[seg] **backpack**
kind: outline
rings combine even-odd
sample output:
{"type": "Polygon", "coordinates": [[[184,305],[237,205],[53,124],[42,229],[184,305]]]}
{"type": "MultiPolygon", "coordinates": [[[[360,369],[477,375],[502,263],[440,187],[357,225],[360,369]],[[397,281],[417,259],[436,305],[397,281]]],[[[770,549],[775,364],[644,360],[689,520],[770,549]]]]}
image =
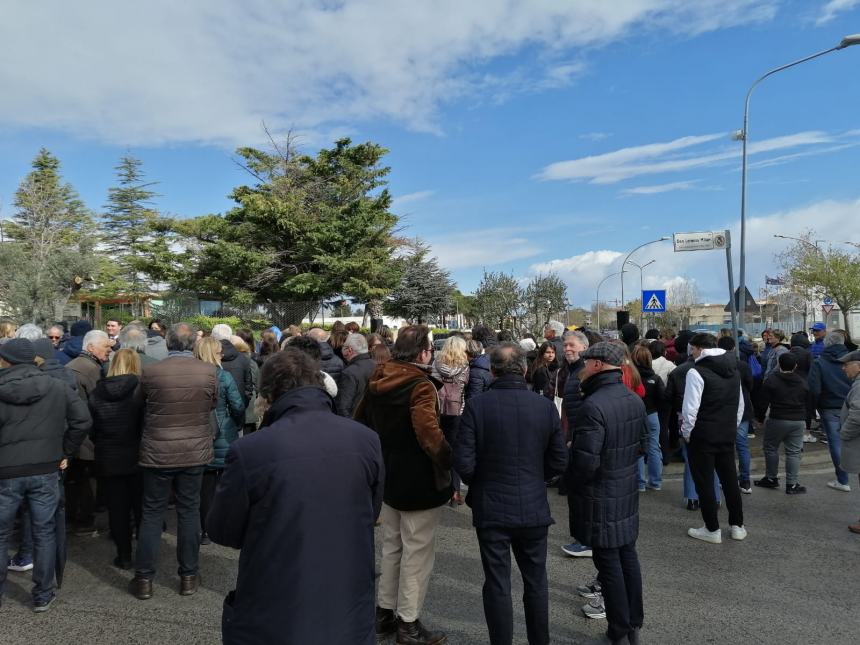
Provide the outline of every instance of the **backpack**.
{"type": "Polygon", "coordinates": [[[441,411],[441,415],[458,416],[461,414],[464,403],[464,387],[458,384],[453,380],[445,379],[441,388],[438,392],[439,396],[441,411]]]}
{"type": "Polygon", "coordinates": [[[761,379],[763,372],[761,364],[755,354],[751,354],[748,358],[748,364],[752,374],[753,379],[757,380],[761,379]]]}

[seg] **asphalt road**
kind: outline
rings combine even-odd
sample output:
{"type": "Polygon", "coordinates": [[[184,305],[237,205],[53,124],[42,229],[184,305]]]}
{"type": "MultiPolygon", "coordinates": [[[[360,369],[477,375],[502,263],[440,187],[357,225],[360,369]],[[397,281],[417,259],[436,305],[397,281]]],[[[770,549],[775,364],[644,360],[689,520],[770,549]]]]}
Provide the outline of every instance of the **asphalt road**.
{"type": "MultiPolygon", "coordinates": [[[[651,644],[693,643],[846,645],[860,642],[860,536],[849,533],[846,526],[860,516],[860,492],[855,484],[851,493],[836,492],[824,486],[832,476],[825,448],[818,444],[807,449],[801,480],[810,490],[806,496],[787,496],[781,491],[754,489],[752,496],[743,496],[749,537],[743,543],[725,539],[722,545],[710,545],[687,538],[686,528],[701,525],[700,515],[683,509],[678,464],[671,465],[663,491],[642,494],[639,551],[644,577],[646,622],[641,641],[651,644]]],[[[112,568],[113,548],[107,537],[71,538],[66,582],[50,612],[36,615],[29,608],[29,575],[10,572],[0,614],[0,643],[7,645],[69,643],[104,644],[219,643],[221,601],[235,579],[237,552],[213,545],[201,549],[202,587],[196,596],[180,597],[176,592],[175,538],[172,531],[165,535],[154,598],[141,602],[128,595],[125,587],[132,574],[112,568]]],[[[451,645],[487,643],[481,600],[482,570],[468,508],[446,509],[438,535],[436,565],[422,619],[431,626],[447,630],[451,645]]],[[[606,621],[585,619],[579,608],[586,602],[575,595],[574,587],[590,580],[595,572],[590,560],[564,557],[559,546],[568,541],[566,500],[549,491],[556,526],[551,527],[548,563],[551,601],[551,631],[554,643],[584,643],[601,635],[606,621]]],[[[514,568],[516,642],[526,643],[520,596],[522,588],[514,568]]],[[[753,474],[763,474],[758,458],[754,459],[753,474]]]]}

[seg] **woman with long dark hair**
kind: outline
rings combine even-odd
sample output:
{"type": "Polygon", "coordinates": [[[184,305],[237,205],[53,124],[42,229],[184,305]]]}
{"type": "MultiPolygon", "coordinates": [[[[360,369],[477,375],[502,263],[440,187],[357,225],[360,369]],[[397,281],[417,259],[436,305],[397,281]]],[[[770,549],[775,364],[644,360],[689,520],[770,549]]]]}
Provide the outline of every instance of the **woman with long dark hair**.
{"type": "Polygon", "coordinates": [[[540,346],[537,356],[530,367],[529,373],[533,391],[543,395],[548,384],[557,378],[560,363],[556,354],[555,346],[551,342],[547,341],[540,346]]]}

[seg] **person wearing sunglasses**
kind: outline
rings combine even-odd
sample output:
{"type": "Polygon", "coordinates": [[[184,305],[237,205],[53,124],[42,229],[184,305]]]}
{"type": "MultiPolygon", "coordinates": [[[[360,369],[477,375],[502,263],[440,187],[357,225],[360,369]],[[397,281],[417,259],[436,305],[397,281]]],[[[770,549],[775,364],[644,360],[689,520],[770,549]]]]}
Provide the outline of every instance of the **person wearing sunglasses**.
{"type": "Polygon", "coordinates": [[[49,328],[47,332],[47,337],[51,342],[55,349],[59,349],[60,344],[63,338],[63,329],[59,326],[56,325],[49,328]]]}

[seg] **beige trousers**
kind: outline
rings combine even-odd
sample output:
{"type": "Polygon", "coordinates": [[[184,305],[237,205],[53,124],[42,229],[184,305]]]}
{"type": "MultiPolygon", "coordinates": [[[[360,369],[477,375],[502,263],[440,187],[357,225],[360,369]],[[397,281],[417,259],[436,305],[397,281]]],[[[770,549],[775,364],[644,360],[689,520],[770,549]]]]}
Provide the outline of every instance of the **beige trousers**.
{"type": "Polygon", "coordinates": [[[425,598],[435,559],[435,534],[442,507],[419,511],[399,511],[383,503],[381,514],[383,537],[381,572],[378,585],[378,604],[381,608],[393,610],[405,622],[415,621],[419,617],[425,598]]]}

